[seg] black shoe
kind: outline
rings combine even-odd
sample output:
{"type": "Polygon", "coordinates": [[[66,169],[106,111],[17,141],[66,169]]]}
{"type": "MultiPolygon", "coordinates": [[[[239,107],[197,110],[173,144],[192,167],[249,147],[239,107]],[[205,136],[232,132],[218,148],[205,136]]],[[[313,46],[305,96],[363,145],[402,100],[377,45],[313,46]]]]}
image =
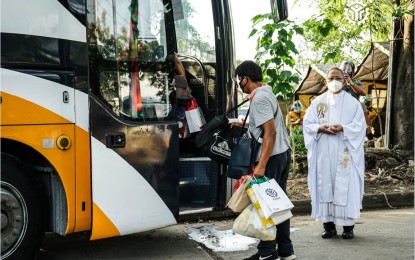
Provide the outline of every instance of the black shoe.
{"type": "Polygon", "coordinates": [[[278,255],[277,252],[274,252],[274,253],[267,255],[259,255],[258,253],[254,255],[251,256],[251,257],[243,259],[244,260],[276,260],[278,259],[278,255]]]}
{"type": "Polygon", "coordinates": [[[343,231],[342,238],[345,239],[350,239],[354,238],[354,232],[353,234],[354,225],[350,226],[343,226],[343,231]]]}
{"type": "Polygon", "coordinates": [[[283,260],[294,260],[296,259],[296,255],[293,253],[289,254],[291,255],[285,256],[279,255],[279,258],[276,259],[283,260]]]}
{"type": "Polygon", "coordinates": [[[346,231],[342,233],[342,238],[345,239],[350,239],[354,238],[354,234],[352,229],[351,231],[346,231]]]}
{"type": "Polygon", "coordinates": [[[323,226],[324,230],[322,234],[322,238],[326,239],[329,238],[333,237],[333,236],[337,235],[336,227],[335,226],[334,222],[326,222],[322,224],[324,225],[323,226]]]}
{"type": "Polygon", "coordinates": [[[337,230],[335,229],[331,229],[333,230],[324,230],[321,236],[324,239],[330,238],[336,235],[337,235],[337,230]]]}

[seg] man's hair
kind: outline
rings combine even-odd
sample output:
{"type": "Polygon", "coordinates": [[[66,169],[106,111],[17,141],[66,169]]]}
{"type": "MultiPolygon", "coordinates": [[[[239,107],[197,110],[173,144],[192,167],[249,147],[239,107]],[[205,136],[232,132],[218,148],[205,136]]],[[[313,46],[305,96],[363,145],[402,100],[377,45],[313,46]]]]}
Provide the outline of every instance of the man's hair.
{"type": "Polygon", "coordinates": [[[248,77],[254,82],[262,81],[263,79],[262,75],[262,71],[261,67],[254,62],[249,60],[247,60],[243,62],[238,66],[237,67],[235,72],[237,76],[244,77],[244,76],[248,77]]]}

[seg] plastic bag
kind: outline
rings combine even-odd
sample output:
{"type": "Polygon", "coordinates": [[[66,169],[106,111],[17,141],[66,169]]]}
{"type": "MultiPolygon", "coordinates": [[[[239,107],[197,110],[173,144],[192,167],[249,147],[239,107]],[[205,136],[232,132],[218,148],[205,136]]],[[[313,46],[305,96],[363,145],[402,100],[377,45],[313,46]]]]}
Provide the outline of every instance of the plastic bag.
{"type": "Polygon", "coordinates": [[[177,112],[178,128],[179,134],[179,138],[186,138],[190,136],[189,127],[188,129],[187,121],[185,116],[185,112],[183,107],[178,107],[176,111],[177,112]]]}
{"type": "Polygon", "coordinates": [[[247,208],[245,208],[242,212],[235,220],[232,228],[234,232],[244,236],[250,237],[257,238],[263,241],[273,241],[276,237],[276,228],[277,227],[273,226],[267,229],[264,228],[259,217],[251,203],[247,208]]]}
{"type": "Polygon", "coordinates": [[[196,132],[201,131],[203,127],[206,123],[204,116],[201,109],[198,106],[195,98],[191,98],[188,104],[185,108],[185,112],[187,123],[189,128],[189,132],[192,133],[196,132]]]}

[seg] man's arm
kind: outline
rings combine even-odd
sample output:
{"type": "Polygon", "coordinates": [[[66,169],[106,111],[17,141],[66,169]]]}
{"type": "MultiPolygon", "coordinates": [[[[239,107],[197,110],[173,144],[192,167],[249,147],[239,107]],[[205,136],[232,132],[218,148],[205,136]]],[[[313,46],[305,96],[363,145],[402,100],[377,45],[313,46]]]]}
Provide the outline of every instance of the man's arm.
{"type": "Polygon", "coordinates": [[[183,76],[186,80],[186,73],[184,67],[179,59],[175,53],[173,56],[173,61],[174,61],[177,72],[177,74],[183,76]]]}
{"type": "Polygon", "coordinates": [[[360,96],[366,96],[366,92],[364,86],[362,85],[357,83],[349,77],[347,77],[345,78],[348,84],[353,90],[354,92],[360,96]]]}
{"type": "Polygon", "coordinates": [[[265,172],[265,168],[274,147],[276,139],[276,130],[274,121],[274,117],[264,123],[262,126],[263,131],[263,135],[262,148],[260,158],[258,163],[253,172],[256,178],[259,178],[264,176],[265,172]]]}
{"type": "Polygon", "coordinates": [[[361,96],[366,96],[366,92],[364,88],[358,84],[353,81],[351,82],[353,83],[349,84],[356,94],[357,94],[361,96]]]}

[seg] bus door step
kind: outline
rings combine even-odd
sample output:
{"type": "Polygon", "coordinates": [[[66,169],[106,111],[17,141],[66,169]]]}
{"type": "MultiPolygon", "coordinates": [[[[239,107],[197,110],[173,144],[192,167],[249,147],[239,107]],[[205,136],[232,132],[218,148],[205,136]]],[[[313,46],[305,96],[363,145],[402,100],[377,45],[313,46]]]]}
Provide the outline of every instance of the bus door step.
{"type": "Polygon", "coordinates": [[[196,157],[194,158],[180,158],[179,162],[180,172],[180,205],[192,208],[213,207],[216,202],[218,171],[218,164],[207,157],[196,157]]]}

